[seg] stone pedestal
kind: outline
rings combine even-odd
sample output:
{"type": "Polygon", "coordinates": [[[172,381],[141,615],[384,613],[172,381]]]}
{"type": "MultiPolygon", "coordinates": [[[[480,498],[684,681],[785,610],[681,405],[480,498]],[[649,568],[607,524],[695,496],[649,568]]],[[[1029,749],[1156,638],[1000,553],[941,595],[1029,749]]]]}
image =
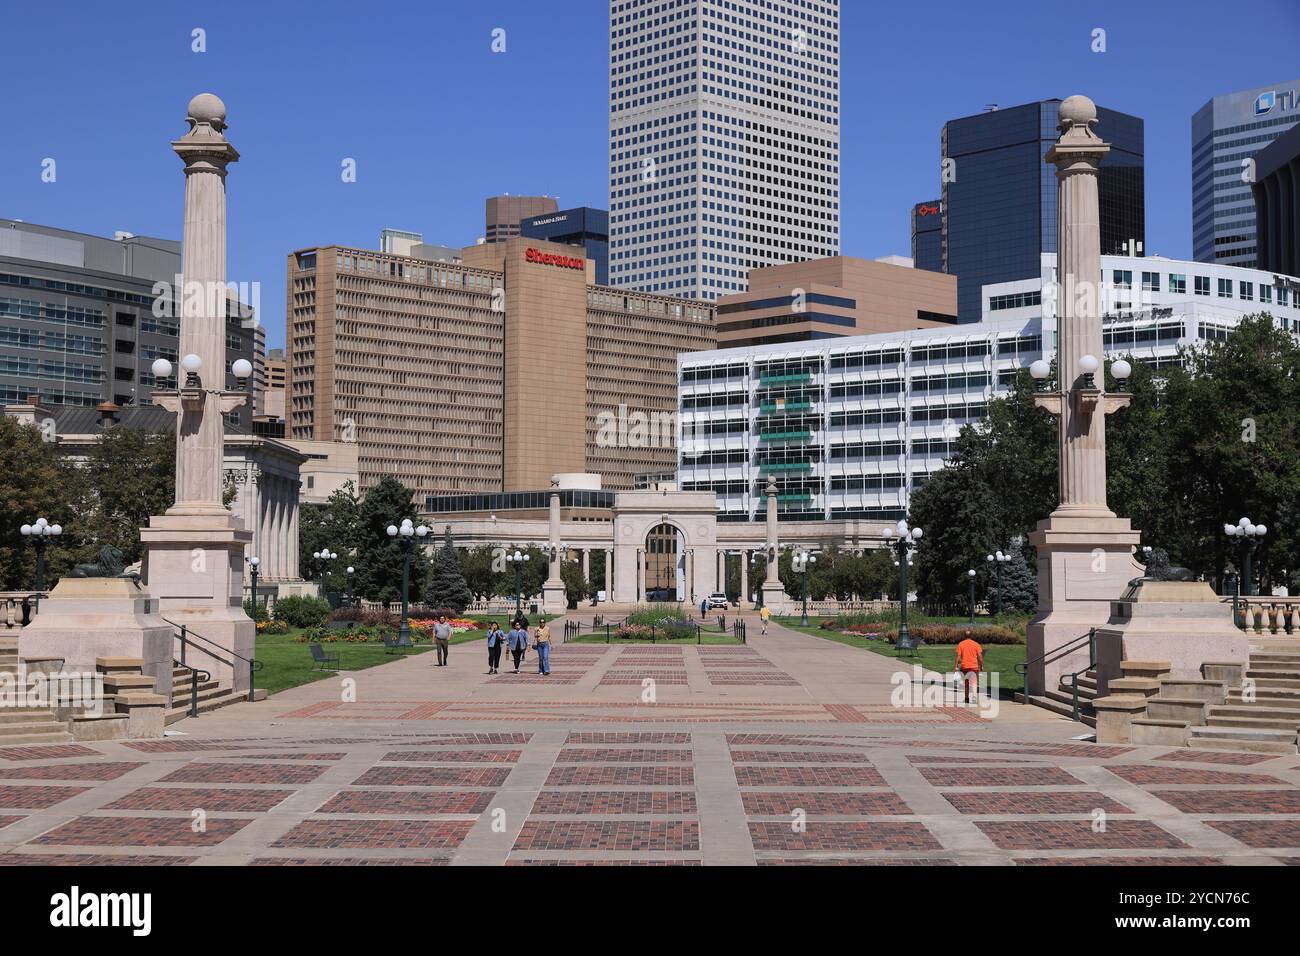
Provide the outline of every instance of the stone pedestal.
{"type": "Polygon", "coordinates": [[[773,615],[785,615],[790,613],[790,599],[779,580],[774,583],[770,581],[765,582],[761,589],[761,603],[766,606],[773,615]]]}
{"type": "Polygon", "coordinates": [[[256,625],[242,609],[244,554],[252,535],[228,512],[222,515],[164,515],[151,517],[149,526],[141,530],[141,538],[147,550],[142,572],[151,592],[159,595],[159,613],[179,629],[182,625],[198,637],[188,644],[186,664],[211,672],[213,679],[238,691],[247,691],[249,679],[248,664],[228,651],[250,660],[255,654],[256,625]]]}
{"type": "Polygon", "coordinates": [[[553,583],[548,581],[543,585],[542,594],[543,598],[542,611],[548,615],[561,615],[567,610],[566,592],[562,583],[553,583]]]}
{"type": "Polygon", "coordinates": [[[140,659],[143,673],[152,677],[154,692],[166,696],[171,694],[174,638],[173,628],[160,616],[157,601],[148,590],[125,578],[78,578],[64,577],[42,603],[40,615],[19,634],[19,658],[62,658],[64,672],[94,674],[98,658],[127,657],[140,659]]]}
{"type": "MultiPolygon", "coordinates": [[[[1140,532],[1131,529],[1129,520],[1115,517],[1068,517],[1055,514],[1040,523],[1037,530],[1028,536],[1037,551],[1039,613],[1028,625],[1026,656],[1031,662],[1088,634],[1090,628],[1103,626],[1110,620],[1112,603],[1124,594],[1131,580],[1146,572],[1132,557],[1132,550],[1140,539],[1140,532]]],[[[1031,664],[1027,676],[1028,693],[1035,696],[1056,687],[1061,675],[1079,670],[1089,662],[1086,644],[1081,649],[1053,660],[1031,664]]]]}
{"type": "Polygon", "coordinates": [[[1232,624],[1231,611],[1205,582],[1142,582],[1111,603],[1111,618],[1097,631],[1098,649],[1098,694],[1106,693],[1106,681],[1119,677],[1121,660],[1168,660],[1168,679],[1203,682],[1203,668],[1207,662],[1244,664],[1249,656],[1249,638],[1232,624]]]}

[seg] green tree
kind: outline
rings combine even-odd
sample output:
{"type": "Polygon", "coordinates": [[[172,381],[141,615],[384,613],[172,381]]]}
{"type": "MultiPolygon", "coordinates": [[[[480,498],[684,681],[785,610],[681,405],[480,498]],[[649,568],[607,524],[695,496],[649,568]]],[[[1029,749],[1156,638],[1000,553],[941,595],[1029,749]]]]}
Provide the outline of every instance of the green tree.
{"type": "Polygon", "coordinates": [[[497,588],[502,576],[497,569],[505,564],[501,559],[504,552],[497,546],[484,544],[460,552],[460,569],[466,583],[476,600],[482,600],[498,593],[497,588]]]}
{"type": "Polygon", "coordinates": [[[142,559],[143,553],[139,532],[151,516],[164,513],[175,501],[175,437],[169,432],[150,432],[118,426],[102,431],[80,467],[77,485],[83,489],[82,502],[85,535],[93,544],[93,551],[106,544],[120,548],[128,565],[142,559]]]}
{"type": "Polygon", "coordinates": [[[989,588],[988,602],[990,607],[998,607],[1001,614],[1013,611],[1032,613],[1037,610],[1038,603],[1036,575],[1029,567],[1020,543],[1014,541],[1007,553],[1011,560],[1003,564],[1001,570],[1001,593],[1000,597],[996,584],[989,588]]]}
{"type": "Polygon", "coordinates": [[[588,596],[590,589],[590,583],[583,574],[580,562],[576,561],[562,561],[560,572],[562,581],[564,585],[567,603],[576,606],[583,598],[588,596]]]}
{"type": "Polygon", "coordinates": [[[324,591],[342,593],[347,590],[346,566],[356,563],[354,555],[358,547],[360,530],[359,503],[353,483],[349,481],[329,497],[323,505],[300,505],[299,522],[299,562],[302,575],[306,580],[320,580],[324,591]],[[323,563],[313,559],[310,555],[327,549],[340,555],[339,560],[323,563]]]}
{"type": "MultiPolygon", "coordinates": [[[[404,556],[402,536],[388,536],[388,526],[400,526],[403,519],[408,518],[418,523],[413,492],[394,477],[386,475],[366,491],[357,508],[356,592],[365,598],[388,606],[401,600],[401,586],[404,556]]],[[[422,592],[429,572],[429,561],[419,538],[412,540],[408,600],[415,601],[422,592]]]]}
{"type": "Polygon", "coordinates": [[[6,415],[0,415],[0,590],[23,590],[33,587],[35,582],[35,547],[20,534],[21,525],[32,523],[37,517],[45,517],[49,523],[63,525],[64,533],[47,546],[45,588],[50,589],[71,564],[85,535],[77,520],[78,484],[74,471],[59,459],[54,443],[37,427],[21,424],[6,415]]]}
{"type": "Polygon", "coordinates": [[[446,526],[442,545],[435,552],[432,559],[428,585],[424,592],[424,602],[432,608],[449,610],[461,615],[474,598],[461,571],[460,561],[457,555],[450,527],[446,526]]]}
{"type": "Polygon", "coordinates": [[[930,476],[911,496],[909,510],[914,525],[922,528],[924,535],[915,556],[910,579],[919,596],[930,602],[949,604],[965,601],[968,595],[967,571],[982,562],[984,555],[994,549],[1001,512],[997,497],[981,471],[979,454],[979,437],[967,428],[958,441],[958,454],[948,466],[930,476]]]}

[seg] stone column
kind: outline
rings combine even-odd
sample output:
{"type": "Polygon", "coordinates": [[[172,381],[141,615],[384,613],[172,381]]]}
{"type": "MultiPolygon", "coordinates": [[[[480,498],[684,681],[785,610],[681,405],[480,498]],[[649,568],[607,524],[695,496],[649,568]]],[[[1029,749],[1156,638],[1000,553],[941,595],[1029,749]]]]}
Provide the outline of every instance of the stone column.
{"type": "Polygon", "coordinates": [[[589,561],[590,549],[584,548],[581,552],[581,567],[584,578],[589,577],[590,573],[589,561]]]}
{"type": "MultiPolygon", "coordinates": [[[[1038,658],[1086,635],[1091,627],[1104,625],[1110,618],[1112,601],[1120,599],[1130,579],[1142,576],[1145,570],[1131,558],[1140,536],[1126,519],[1115,517],[1106,502],[1105,415],[1127,406],[1129,395],[1104,393],[1104,368],[1098,368],[1089,384],[1078,367],[1081,356],[1091,355],[1104,362],[1100,289],[1102,285],[1097,167],[1110,148],[1094,130],[1098,112],[1088,97],[1071,96],[1060,104],[1060,136],[1044,159],[1055,167],[1058,181],[1057,286],[1043,291],[1057,295],[1059,390],[1035,395],[1035,403],[1058,416],[1060,506],[1028,537],[1038,554],[1039,612],[1027,629],[1027,658],[1031,661],[1026,688],[1035,696],[1055,687],[1061,675],[1087,665],[1087,650],[1060,656],[1047,665],[1038,658]]],[[[1099,663],[1099,681],[1109,679],[1099,663]]]]}
{"type": "Polygon", "coordinates": [[[613,549],[606,549],[604,552],[604,589],[606,593],[607,599],[612,599],[612,581],[613,549]]]}
{"type": "Polygon", "coordinates": [[[642,549],[637,549],[637,602],[645,600],[646,592],[646,552],[642,549]]]}
{"type": "Polygon", "coordinates": [[[226,167],[240,156],[224,136],[226,109],[219,97],[204,93],[190,100],[187,119],[191,129],[171,146],[185,164],[182,269],[183,285],[175,291],[180,308],[180,356],[197,355],[202,363],[194,382],[183,367],[177,369],[178,390],[154,392],[153,401],[176,415],[176,499],[164,515],[152,517],[140,534],[146,552],[142,574],[164,617],[185,626],[227,652],[224,657],[195,654],[195,661],[221,683],[243,691],[248,685],[248,666],[232,655],[251,659],[256,649],[254,624],[242,610],[244,554],[253,536],[223,503],[224,414],[246,403],[247,393],[225,391],[226,267],[226,167]]]}
{"type": "Polygon", "coordinates": [[[786,602],[786,595],[779,577],[779,544],[778,533],[777,488],[774,477],[769,474],[767,487],[766,512],[766,552],[767,564],[765,578],[762,588],[762,603],[770,608],[773,613],[778,613],[783,610],[786,602]]]}
{"type": "Polygon", "coordinates": [[[749,599],[748,569],[750,558],[750,551],[742,549],[740,553],[740,601],[743,606],[749,599]]]}
{"type": "Polygon", "coordinates": [[[548,577],[543,586],[543,608],[546,613],[553,614],[561,613],[566,605],[564,588],[560,573],[561,556],[560,549],[560,501],[558,493],[552,491],[549,501],[548,541],[549,567],[548,577]]]}
{"type": "MultiPolygon", "coordinates": [[[[290,501],[291,515],[289,528],[288,551],[288,560],[286,574],[289,580],[299,580],[299,489],[289,484],[288,491],[290,501]]],[[[348,556],[344,554],[343,558],[345,562],[350,560],[348,556]]]]}

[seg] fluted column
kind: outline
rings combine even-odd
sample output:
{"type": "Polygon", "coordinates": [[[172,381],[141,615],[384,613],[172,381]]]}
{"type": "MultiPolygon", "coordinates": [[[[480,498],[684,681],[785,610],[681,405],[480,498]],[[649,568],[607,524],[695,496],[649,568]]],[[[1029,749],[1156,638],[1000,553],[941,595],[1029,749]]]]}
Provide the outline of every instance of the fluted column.
{"type": "Polygon", "coordinates": [[[767,563],[765,584],[779,586],[778,563],[777,559],[778,547],[777,488],[774,477],[769,474],[767,487],[766,512],[766,545],[767,563]]]}
{"type": "Polygon", "coordinates": [[[750,556],[750,551],[742,549],[740,553],[740,601],[743,603],[749,600],[748,571],[750,556]]]}

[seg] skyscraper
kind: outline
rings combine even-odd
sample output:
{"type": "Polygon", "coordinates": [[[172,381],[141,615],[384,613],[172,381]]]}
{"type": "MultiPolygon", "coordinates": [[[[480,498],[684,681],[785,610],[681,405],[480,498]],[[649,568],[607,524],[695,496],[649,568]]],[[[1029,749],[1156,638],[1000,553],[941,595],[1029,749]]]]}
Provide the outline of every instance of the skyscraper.
{"type": "MultiPolygon", "coordinates": [[[[1060,99],[1051,99],[1005,109],[998,109],[946,122],[942,136],[944,167],[942,205],[944,271],[958,277],[958,315],[962,322],[979,321],[982,307],[981,289],[984,285],[1038,276],[1041,254],[1056,252],[1057,186],[1055,170],[1043,158],[1057,138],[1060,99]]],[[[1144,242],[1144,123],[1140,118],[1099,107],[1096,133],[1112,147],[1100,165],[1099,192],[1102,254],[1115,254],[1144,242]]]]}
{"type": "Polygon", "coordinates": [[[1215,96],[1193,115],[1191,135],[1193,256],[1195,260],[1251,267],[1256,263],[1256,220],[1252,186],[1255,176],[1252,156],[1300,121],[1300,79],[1286,83],[1215,96]]]}
{"type": "Polygon", "coordinates": [[[916,204],[913,208],[911,216],[912,240],[911,249],[914,268],[931,271],[943,271],[942,233],[942,204],[939,199],[916,204]]]}
{"type": "Polygon", "coordinates": [[[610,25],[610,284],[706,301],[745,289],[749,269],[839,254],[839,125],[840,119],[839,0],[611,0],[610,25]]]}
{"type": "Polygon", "coordinates": [[[501,242],[519,235],[521,221],[528,218],[554,212],[558,209],[557,200],[548,196],[539,197],[529,196],[512,196],[508,195],[489,197],[485,203],[485,239],[487,243],[501,242]]]}

